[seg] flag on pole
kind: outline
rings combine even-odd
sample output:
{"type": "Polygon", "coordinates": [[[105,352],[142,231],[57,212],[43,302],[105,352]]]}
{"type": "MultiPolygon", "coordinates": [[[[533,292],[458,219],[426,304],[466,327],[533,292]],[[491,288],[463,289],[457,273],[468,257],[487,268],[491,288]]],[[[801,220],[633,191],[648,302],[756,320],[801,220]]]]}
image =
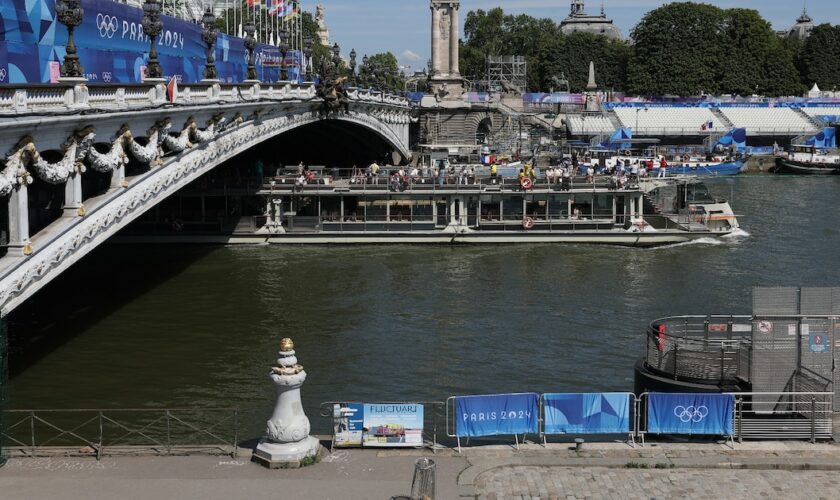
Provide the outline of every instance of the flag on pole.
{"type": "Polygon", "coordinates": [[[167,96],[170,103],[175,103],[177,97],[178,91],[177,78],[173,75],[167,85],[167,96]]]}

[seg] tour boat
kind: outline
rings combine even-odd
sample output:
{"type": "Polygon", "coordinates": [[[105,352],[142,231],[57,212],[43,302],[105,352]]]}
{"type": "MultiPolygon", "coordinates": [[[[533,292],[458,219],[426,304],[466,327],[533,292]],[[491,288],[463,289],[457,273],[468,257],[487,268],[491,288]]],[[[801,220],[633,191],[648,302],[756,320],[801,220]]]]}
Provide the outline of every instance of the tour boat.
{"type": "Polygon", "coordinates": [[[728,202],[713,198],[704,184],[695,178],[643,179],[622,187],[611,177],[597,176],[591,184],[577,176],[565,184],[474,175],[458,183],[459,178],[435,178],[383,176],[375,184],[370,177],[337,178],[309,176],[304,184],[301,177],[281,175],[267,180],[255,191],[201,188],[187,189],[165,207],[144,216],[119,238],[123,241],[160,241],[208,243],[331,244],[440,243],[444,244],[577,243],[650,247],[726,236],[738,230],[738,221],[728,202]],[[220,222],[212,222],[217,214],[220,222]]]}

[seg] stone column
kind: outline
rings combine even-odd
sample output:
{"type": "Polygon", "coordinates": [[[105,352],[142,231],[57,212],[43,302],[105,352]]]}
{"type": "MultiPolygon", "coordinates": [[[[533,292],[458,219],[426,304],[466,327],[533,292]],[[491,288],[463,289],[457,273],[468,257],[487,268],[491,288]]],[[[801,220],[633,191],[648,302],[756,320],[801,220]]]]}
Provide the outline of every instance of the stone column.
{"type": "Polygon", "coordinates": [[[273,413],[267,423],[267,437],[261,440],[254,453],[253,459],[269,468],[291,467],[300,466],[302,460],[316,457],[320,450],[320,442],[310,435],[310,423],[302,407],[300,389],[306,378],[306,373],[297,361],[292,340],[284,337],[281,342],[279,357],[269,376],[276,388],[277,400],[273,413]]]}
{"type": "Polygon", "coordinates": [[[432,39],[432,45],[431,49],[432,53],[432,68],[429,76],[433,76],[440,71],[440,28],[441,12],[438,5],[432,3],[431,7],[432,15],[431,29],[432,39]]]}
{"type": "Polygon", "coordinates": [[[65,184],[65,198],[63,207],[64,215],[72,217],[85,215],[82,203],[82,177],[80,172],[77,171],[72,174],[65,184]]]}
{"type": "Polygon", "coordinates": [[[450,4],[450,44],[449,49],[450,53],[449,60],[449,76],[455,78],[460,76],[459,67],[459,4],[454,2],[450,4]]]}
{"type": "Polygon", "coordinates": [[[110,187],[115,188],[128,187],[125,178],[125,166],[124,162],[120,161],[118,165],[112,170],[111,183],[110,187]]]}
{"type": "Polygon", "coordinates": [[[27,184],[23,183],[18,185],[11,193],[8,201],[9,229],[9,238],[8,251],[9,255],[20,256],[30,254],[32,250],[29,239],[28,188],[27,184]]]}

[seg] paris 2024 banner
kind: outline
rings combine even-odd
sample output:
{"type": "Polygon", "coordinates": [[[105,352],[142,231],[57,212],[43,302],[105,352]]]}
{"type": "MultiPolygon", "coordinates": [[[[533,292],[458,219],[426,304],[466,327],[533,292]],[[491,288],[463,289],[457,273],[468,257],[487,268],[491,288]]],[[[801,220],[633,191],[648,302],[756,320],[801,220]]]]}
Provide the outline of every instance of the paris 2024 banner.
{"type": "MultiPolygon", "coordinates": [[[[150,41],[143,32],[141,24],[143,13],[141,9],[107,0],[81,0],[84,11],[83,23],[74,32],[78,54],[87,79],[91,83],[142,83],[142,70],[147,64],[150,41]]],[[[33,84],[56,82],[59,66],[66,52],[67,28],[56,20],[55,0],[1,0],[0,5],[0,84],[33,84]]],[[[167,77],[174,76],[183,83],[194,83],[201,80],[206,58],[206,46],[201,39],[202,25],[162,15],[163,30],[156,43],[162,68],[167,77]]],[[[234,83],[244,80],[247,67],[247,53],[242,39],[219,33],[215,50],[218,78],[223,82],[234,83]]],[[[276,82],[279,76],[278,64],[280,56],[277,47],[261,44],[254,50],[258,78],[265,82],[276,82]]],[[[297,54],[288,54],[289,65],[298,59],[297,54]]]]}

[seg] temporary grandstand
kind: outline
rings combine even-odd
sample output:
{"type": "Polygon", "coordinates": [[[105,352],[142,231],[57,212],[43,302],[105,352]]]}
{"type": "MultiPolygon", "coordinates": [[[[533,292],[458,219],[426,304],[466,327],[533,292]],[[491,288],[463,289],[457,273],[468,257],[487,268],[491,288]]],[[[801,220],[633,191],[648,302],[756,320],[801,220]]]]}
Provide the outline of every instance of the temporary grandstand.
{"type": "Polygon", "coordinates": [[[718,101],[644,102],[607,102],[600,113],[571,112],[566,114],[565,121],[569,136],[588,141],[599,140],[623,129],[633,136],[633,141],[656,140],[674,144],[706,143],[713,144],[722,136],[735,129],[743,129],[754,145],[784,144],[795,138],[800,138],[818,133],[825,127],[840,123],[840,101],[790,100],[732,101],[722,100],[718,101]]]}

